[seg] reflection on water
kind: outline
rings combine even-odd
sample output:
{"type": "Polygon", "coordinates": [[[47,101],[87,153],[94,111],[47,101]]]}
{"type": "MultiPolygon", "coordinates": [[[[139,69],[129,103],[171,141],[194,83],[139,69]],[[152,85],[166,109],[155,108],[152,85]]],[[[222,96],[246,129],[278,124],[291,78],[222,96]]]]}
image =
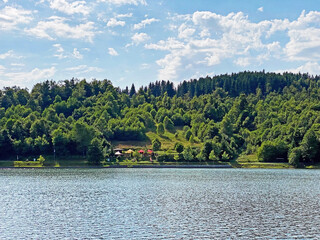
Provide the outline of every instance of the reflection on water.
{"type": "Polygon", "coordinates": [[[263,239],[290,239],[294,238],[315,239],[320,237],[320,216],[319,212],[320,202],[320,171],[302,170],[256,170],[234,169],[5,169],[0,171],[0,239],[143,239],[207,239],[218,238],[244,239],[248,238],[263,239]]]}

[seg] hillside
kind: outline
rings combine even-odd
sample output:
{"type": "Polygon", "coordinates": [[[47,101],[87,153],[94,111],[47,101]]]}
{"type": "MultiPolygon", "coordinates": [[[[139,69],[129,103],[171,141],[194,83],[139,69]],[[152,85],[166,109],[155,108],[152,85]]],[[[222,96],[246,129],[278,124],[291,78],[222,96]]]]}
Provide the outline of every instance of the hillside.
{"type": "Polygon", "coordinates": [[[109,80],[87,82],[74,79],[59,82],[47,81],[35,85],[31,91],[17,87],[5,88],[0,92],[0,159],[14,158],[18,155],[21,159],[42,154],[50,155],[55,151],[57,156],[86,155],[91,146],[95,143],[105,157],[111,154],[114,147],[135,148],[152,148],[156,138],[161,144],[158,154],[168,154],[175,153],[176,159],[201,161],[216,160],[230,161],[242,154],[257,154],[261,161],[287,161],[296,166],[300,164],[311,164],[319,162],[320,98],[319,77],[306,74],[294,74],[288,73],[280,74],[260,72],[241,72],[243,73],[202,78],[183,82],[176,89],[170,81],[150,83],[148,87],[142,87],[137,90],[134,85],[123,90],[113,86],[109,80]],[[177,155],[177,145],[183,145],[181,154],[177,155]]]}

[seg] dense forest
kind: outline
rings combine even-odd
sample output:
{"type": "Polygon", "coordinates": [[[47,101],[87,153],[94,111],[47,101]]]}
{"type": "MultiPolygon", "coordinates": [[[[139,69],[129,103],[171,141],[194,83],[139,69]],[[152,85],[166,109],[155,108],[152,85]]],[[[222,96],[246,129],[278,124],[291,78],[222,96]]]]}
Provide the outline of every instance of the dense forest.
{"type": "MultiPolygon", "coordinates": [[[[160,136],[166,131],[173,132],[182,128],[185,139],[192,144],[187,147],[177,143],[175,147],[180,159],[197,161],[218,160],[228,161],[234,159],[241,154],[257,153],[260,161],[287,161],[295,166],[317,163],[320,159],[319,137],[320,133],[320,77],[306,74],[283,73],[282,74],[260,72],[245,72],[215,76],[185,81],[175,87],[171,81],[158,81],[147,86],[138,88],[134,85],[122,89],[113,86],[109,80],[98,81],[94,80],[90,82],[74,79],[56,82],[48,81],[36,84],[31,90],[14,87],[6,87],[0,91],[0,159],[7,159],[17,155],[23,157],[42,154],[52,154],[55,149],[56,155],[85,155],[94,147],[100,150],[105,156],[112,153],[112,141],[146,141],[148,131],[160,136]],[[197,148],[191,143],[198,143],[197,148]]],[[[153,142],[155,150],[160,150],[161,144],[156,138],[153,142]]]]}

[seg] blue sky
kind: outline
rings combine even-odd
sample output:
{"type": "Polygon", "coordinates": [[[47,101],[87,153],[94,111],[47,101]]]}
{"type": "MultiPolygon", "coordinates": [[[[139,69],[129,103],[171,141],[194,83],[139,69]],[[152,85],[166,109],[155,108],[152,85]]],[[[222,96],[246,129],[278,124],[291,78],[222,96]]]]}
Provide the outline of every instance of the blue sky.
{"type": "Polygon", "coordinates": [[[17,85],[31,89],[34,84],[48,79],[57,81],[74,78],[90,80],[94,78],[99,80],[108,79],[116,86],[123,88],[133,83],[138,87],[157,80],[170,80],[176,84],[181,81],[208,75],[210,76],[247,70],[280,72],[284,71],[299,72],[308,72],[312,74],[320,74],[320,6],[317,0],[302,1],[298,0],[242,0],[201,0],[195,1],[171,0],[166,1],[136,0],[94,0],[90,1],[78,0],[0,0],[0,87],[17,85]]]}

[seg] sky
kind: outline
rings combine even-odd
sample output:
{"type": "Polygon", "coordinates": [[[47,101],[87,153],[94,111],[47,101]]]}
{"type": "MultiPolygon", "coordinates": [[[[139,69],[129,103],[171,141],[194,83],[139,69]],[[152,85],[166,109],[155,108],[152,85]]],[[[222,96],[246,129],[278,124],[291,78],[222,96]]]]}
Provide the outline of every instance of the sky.
{"type": "Polygon", "coordinates": [[[144,86],[157,80],[169,80],[177,84],[182,81],[202,77],[243,71],[292,72],[307,72],[313,75],[320,74],[320,5],[318,0],[223,0],[200,0],[196,1],[178,0],[89,0],[0,0],[0,88],[14,85],[31,89],[34,84],[47,80],[57,81],[74,78],[92,80],[110,79],[114,85],[123,88],[134,83],[136,87],[144,86]]]}

